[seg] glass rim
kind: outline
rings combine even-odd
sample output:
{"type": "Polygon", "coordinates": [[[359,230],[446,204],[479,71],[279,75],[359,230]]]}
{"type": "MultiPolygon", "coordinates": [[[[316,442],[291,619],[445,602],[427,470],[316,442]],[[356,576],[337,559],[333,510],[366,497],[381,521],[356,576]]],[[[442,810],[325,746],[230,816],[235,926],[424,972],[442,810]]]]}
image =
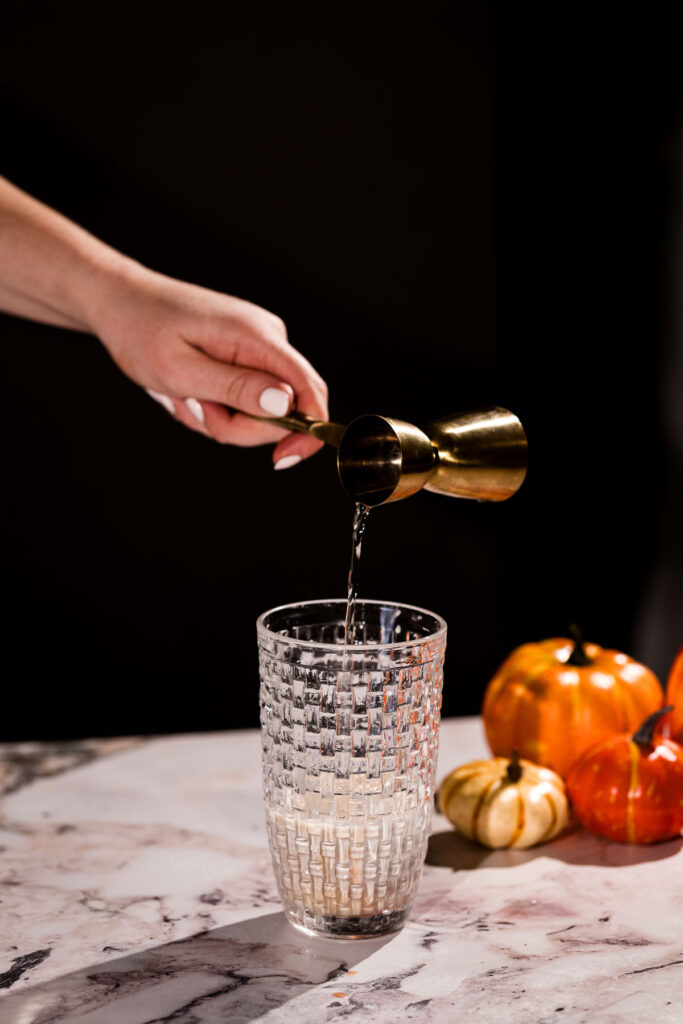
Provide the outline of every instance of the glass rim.
{"type": "Polygon", "coordinates": [[[326,604],[347,604],[347,598],[324,598],[296,602],[275,606],[261,613],[256,621],[257,633],[262,632],[277,641],[307,648],[314,648],[334,652],[348,650],[352,652],[394,650],[404,648],[434,640],[445,635],[447,631],[447,622],[443,617],[428,609],[400,602],[374,599],[357,599],[356,607],[364,605],[379,605],[419,612],[432,617],[438,624],[436,629],[422,637],[407,640],[384,643],[357,644],[351,645],[305,640],[287,636],[269,629],[264,622],[266,617],[278,612],[311,606],[326,604]]]}

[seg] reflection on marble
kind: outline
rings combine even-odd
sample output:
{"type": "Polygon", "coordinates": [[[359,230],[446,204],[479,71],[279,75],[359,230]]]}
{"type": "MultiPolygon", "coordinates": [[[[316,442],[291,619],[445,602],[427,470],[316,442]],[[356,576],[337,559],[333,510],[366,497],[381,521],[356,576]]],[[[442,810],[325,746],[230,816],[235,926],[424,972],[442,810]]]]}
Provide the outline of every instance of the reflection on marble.
{"type": "MultiPolygon", "coordinates": [[[[453,1022],[463,1019],[510,1024],[542,1024],[553,1021],[628,1024],[647,1016],[658,1024],[682,1024],[683,1015],[683,839],[641,848],[608,843],[575,828],[540,849],[489,852],[462,839],[436,814],[425,870],[409,924],[397,935],[365,941],[315,940],[295,932],[280,913],[267,849],[260,791],[259,740],[255,731],[150,739],[110,740],[50,748],[31,743],[0,748],[0,763],[6,792],[0,810],[0,1024],[128,1024],[244,1022],[315,1024],[337,1020],[453,1022]]],[[[439,778],[458,763],[486,754],[479,719],[459,719],[443,723],[439,778]]]]}

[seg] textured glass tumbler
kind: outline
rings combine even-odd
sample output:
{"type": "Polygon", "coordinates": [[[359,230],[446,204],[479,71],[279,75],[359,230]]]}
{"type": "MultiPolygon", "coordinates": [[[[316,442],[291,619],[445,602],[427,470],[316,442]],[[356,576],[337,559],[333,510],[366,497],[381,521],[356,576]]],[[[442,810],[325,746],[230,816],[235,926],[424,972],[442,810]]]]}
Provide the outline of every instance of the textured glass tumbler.
{"type": "Polygon", "coordinates": [[[343,937],[364,937],[398,930],[405,921],[421,874],[429,834],[435,779],[447,623],[434,613],[410,606],[372,601],[357,602],[355,646],[344,646],[345,600],[332,600],[284,606],[265,612],[257,621],[259,654],[264,796],[269,841],[278,888],[287,919],[310,934],[343,937]]]}

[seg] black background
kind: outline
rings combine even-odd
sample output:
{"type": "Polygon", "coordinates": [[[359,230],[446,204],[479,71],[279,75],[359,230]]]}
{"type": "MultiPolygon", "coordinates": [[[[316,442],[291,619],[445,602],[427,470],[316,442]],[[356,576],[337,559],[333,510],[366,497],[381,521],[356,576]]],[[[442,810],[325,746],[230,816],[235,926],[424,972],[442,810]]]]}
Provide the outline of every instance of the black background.
{"type": "MultiPolygon", "coordinates": [[[[680,471],[672,432],[679,393],[667,387],[674,359],[671,305],[677,135],[680,113],[675,30],[659,15],[569,14],[574,8],[456,3],[264,6],[258,3],[116,4],[66,3],[6,4],[0,50],[3,174],[123,251],[160,271],[247,298],[283,316],[292,340],[330,383],[331,418],[343,422],[370,410],[416,422],[489,403],[512,408],[528,428],[531,463],[524,489],[508,503],[487,506],[426,494],[375,511],[366,532],[360,594],[430,606],[450,623],[444,713],[478,713],[485,683],[512,646],[581,625],[590,640],[627,650],[664,674],[681,639],[680,471]]],[[[272,473],[269,450],[224,449],[175,423],[116,369],[93,338],[8,317],[0,318],[3,382],[3,739],[230,728],[258,724],[255,617],[272,604],[344,593],[352,509],[335,476],[331,450],[286,473],[272,473]]]]}

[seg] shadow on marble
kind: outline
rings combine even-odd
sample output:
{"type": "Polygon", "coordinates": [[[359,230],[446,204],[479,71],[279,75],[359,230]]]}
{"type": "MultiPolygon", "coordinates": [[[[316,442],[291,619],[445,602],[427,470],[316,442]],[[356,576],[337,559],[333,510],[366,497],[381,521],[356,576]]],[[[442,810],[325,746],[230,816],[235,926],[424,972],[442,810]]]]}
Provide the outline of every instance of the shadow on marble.
{"type": "Polygon", "coordinates": [[[360,940],[311,939],[294,929],[280,912],[258,916],[181,940],[91,966],[0,999],[1,1024],[62,1024],[77,1020],[95,1024],[158,1024],[168,1020],[198,1024],[203,1021],[225,1020],[254,1021],[313,988],[340,980],[330,988],[330,1003],[348,971],[395,939],[396,935],[360,940]]]}
{"type": "Polygon", "coordinates": [[[575,827],[554,840],[536,847],[517,850],[511,849],[491,850],[465,838],[452,829],[434,833],[430,836],[426,861],[429,866],[448,867],[454,870],[473,870],[480,867],[502,868],[515,866],[541,857],[552,858],[572,864],[611,867],[625,867],[639,863],[657,861],[676,856],[683,847],[683,836],[658,843],[644,845],[616,843],[591,834],[579,827],[575,827]]]}
{"type": "Polygon", "coordinates": [[[132,737],[89,739],[66,741],[3,743],[0,752],[0,795],[6,796],[40,779],[61,775],[74,769],[83,767],[102,757],[124,753],[144,743],[144,737],[132,737]]]}

